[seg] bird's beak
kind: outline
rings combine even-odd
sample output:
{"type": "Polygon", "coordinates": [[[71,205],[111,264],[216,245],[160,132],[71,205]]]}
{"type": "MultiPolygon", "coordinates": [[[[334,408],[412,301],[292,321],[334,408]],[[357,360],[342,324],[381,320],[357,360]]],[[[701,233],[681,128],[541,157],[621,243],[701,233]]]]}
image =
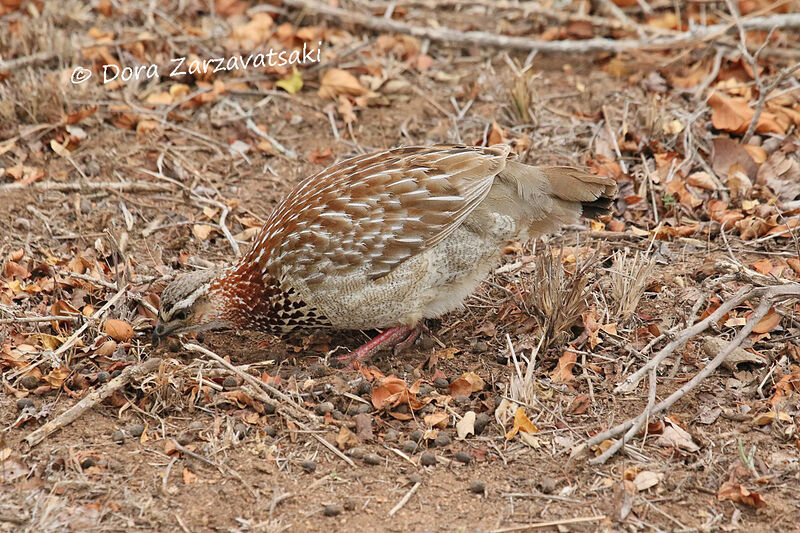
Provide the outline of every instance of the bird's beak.
{"type": "Polygon", "coordinates": [[[167,336],[177,328],[170,328],[159,322],[155,327],[152,334],[152,342],[153,346],[157,346],[161,340],[167,336]]]}

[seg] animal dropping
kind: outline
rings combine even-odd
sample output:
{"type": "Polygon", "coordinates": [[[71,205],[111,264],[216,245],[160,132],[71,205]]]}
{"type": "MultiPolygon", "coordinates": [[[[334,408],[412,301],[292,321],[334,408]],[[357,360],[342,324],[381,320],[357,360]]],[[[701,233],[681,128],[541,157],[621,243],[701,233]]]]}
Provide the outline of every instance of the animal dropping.
{"type": "Polygon", "coordinates": [[[410,345],[422,331],[421,320],[440,316],[459,307],[496,263],[504,247],[514,241],[523,241],[559,230],[562,226],[578,222],[579,216],[593,217],[608,213],[617,189],[615,180],[568,167],[533,167],[510,159],[508,146],[478,147],[439,145],[428,147],[401,147],[348,159],[304,180],[279,203],[259,232],[250,251],[229,268],[204,270],[185,275],[172,282],[162,293],[158,324],[153,332],[154,343],[165,336],[213,329],[240,328],[283,334],[302,328],[331,328],[345,330],[386,329],[380,335],[340,359],[360,360],[385,347],[410,345]]]}

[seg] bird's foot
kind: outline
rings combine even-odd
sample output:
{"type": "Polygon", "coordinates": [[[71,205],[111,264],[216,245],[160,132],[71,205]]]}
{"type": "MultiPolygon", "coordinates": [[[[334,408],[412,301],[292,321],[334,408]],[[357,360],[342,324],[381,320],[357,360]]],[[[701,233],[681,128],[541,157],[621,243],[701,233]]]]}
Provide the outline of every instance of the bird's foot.
{"type": "Polygon", "coordinates": [[[359,361],[369,357],[382,348],[394,347],[395,354],[411,345],[419,336],[423,330],[428,330],[422,325],[418,325],[413,327],[401,326],[390,328],[386,330],[368,342],[349,353],[337,356],[338,361],[345,363],[359,361]]]}

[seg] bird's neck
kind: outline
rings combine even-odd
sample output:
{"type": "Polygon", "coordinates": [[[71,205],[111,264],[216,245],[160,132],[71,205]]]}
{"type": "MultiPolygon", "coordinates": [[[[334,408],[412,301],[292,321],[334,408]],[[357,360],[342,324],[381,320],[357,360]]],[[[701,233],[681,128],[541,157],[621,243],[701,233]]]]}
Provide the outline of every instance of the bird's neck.
{"type": "Polygon", "coordinates": [[[279,282],[268,273],[263,272],[257,263],[243,261],[223,271],[211,285],[209,290],[212,294],[212,299],[218,303],[223,320],[231,324],[235,328],[264,331],[276,334],[283,334],[299,328],[328,326],[327,320],[305,302],[293,289],[283,290],[279,282]]]}

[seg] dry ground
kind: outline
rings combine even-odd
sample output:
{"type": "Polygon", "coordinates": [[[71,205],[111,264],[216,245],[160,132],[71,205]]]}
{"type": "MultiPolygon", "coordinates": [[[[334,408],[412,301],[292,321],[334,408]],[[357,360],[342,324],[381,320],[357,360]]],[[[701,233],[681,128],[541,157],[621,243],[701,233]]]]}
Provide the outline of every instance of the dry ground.
{"type": "MultiPolygon", "coordinates": [[[[779,380],[798,371],[797,322],[788,303],[767,333],[751,336],[746,345],[763,358],[720,369],[667,411],[688,440],[665,444],[663,414],[651,421],[646,435],[603,465],[589,465],[586,456],[570,459],[570,450],[597,432],[638,414],[648,402],[647,378],[629,395],[611,391],[646,361],[637,352],[667,330],[687,327],[699,297],[698,315],[718,305],[744,284],[720,266],[731,258],[762,273],[767,258],[775,278],[798,280],[788,261],[798,256],[794,241],[786,236],[755,241],[722,234],[705,206],[728,191],[695,191],[704,202],[691,213],[679,205],[656,170],[664,154],[673,153],[696,169],[715,135],[702,101],[664,80],[713,61],[714,48],[691,48],[676,62],[671,54],[530,57],[533,75],[520,74],[527,54],[382,36],[281,7],[264,34],[272,46],[294,46],[308,35],[327,41],[321,65],[301,68],[304,88],[292,95],[272,85],[290,70],[243,71],[218,77],[144,80],[111,87],[92,82],[76,86],[67,81],[73,65],[100,65],[108,53],[121,62],[168,63],[169,56],[222,54],[246,47],[249,33],[230,42],[238,27],[255,32],[251,15],[208,11],[205,2],[101,2],[93,9],[73,2],[33,3],[0,19],[13,37],[0,37],[11,58],[55,50],[55,56],[5,77],[0,107],[0,219],[0,336],[4,394],[0,400],[0,531],[523,531],[512,526],[585,517],[587,522],[549,527],[554,531],[800,531],[800,476],[797,392],[779,380]],[[509,141],[527,163],[588,165],[599,172],[622,160],[628,172],[616,172],[622,197],[608,226],[572,228],[544,242],[512,246],[496,271],[461,311],[430,323],[432,334],[401,355],[379,354],[362,373],[335,367],[332,358],[367,339],[366,333],[317,333],[284,340],[247,332],[205,334],[199,343],[255,376],[265,379],[324,418],[310,431],[344,449],[353,467],[301,428],[254,400],[239,378],[175,341],[155,348],[150,343],[157,293],[180,271],[234,260],[219,218],[244,247],[278,200],[299,180],[353,154],[399,145],[453,142],[484,144],[509,141]],[[530,404],[521,404],[538,432],[505,438],[513,423],[503,417],[516,367],[508,345],[525,358],[536,348],[541,330],[534,307],[553,280],[535,278],[534,270],[550,252],[568,272],[557,300],[575,290],[575,266],[594,260],[575,315],[537,356],[530,404]],[[22,439],[130,365],[152,357],[163,358],[159,371],[130,385],[31,449],[22,439]],[[49,356],[84,320],[35,323],[18,318],[97,311],[126,285],[124,295],[103,315],[134,325],[133,339],[114,342],[102,321],[91,321],[76,346],[49,356]],[[420,385],[421,407],[374,408],[379,373],[420,385]],[[360,77],[360,90],[334,99],[318,94],[322,73],[336,66],[360,77]],[[644,290],[631,317],[621,316],[613,281],[644,290]],[[469,410],[487,417],[480,434],[458,440],[455,425],[469,410]],[[622,268],[612,254],[632,255],[645,253],[654,270],[622,268]],[[758,495],[735,502],[718,497],[725,481],[758,495]],[[675,119],[693,128],[699,151],[667,126],[675,119]],[[98,37],[89,28],[110,33],[104,53],[76,45],[98,37]],[[454,381],[467,372],[481,377],[483,385],[465,393],[454,381]],[[697,220],[695,231],[651,237],[658,224],[683,229],[697,220]],[[396,514],[388,514],[414,486],[414,493],[396,514]],[[436,456],[435,466],[421,466],[423,452],[436,456]],[[630,141],[618,158],[615,139],[630,141]],[[273,140],[248,128],[248,119],[273,140]],[[430,427],[440,412],[443,427],[430,427]]],[[[676,350],[659,371],[657,400],[662,400],[696,374],[710,359],[701,336],[676,350]]],[[[731,339],[753,303],[740,306],[704,336],[731,339]]],[[[450,26],[469,30],[474,12],[438,12],[450,26]]],[[[522,33],[527,25],[499,19],[481,29],[522,33]]],[[[431,13],[411,6],[406,20],[422,24],[431,13]]],[[[747,197],[764,199],[772,193],[764,187],[747,197]]]]}

